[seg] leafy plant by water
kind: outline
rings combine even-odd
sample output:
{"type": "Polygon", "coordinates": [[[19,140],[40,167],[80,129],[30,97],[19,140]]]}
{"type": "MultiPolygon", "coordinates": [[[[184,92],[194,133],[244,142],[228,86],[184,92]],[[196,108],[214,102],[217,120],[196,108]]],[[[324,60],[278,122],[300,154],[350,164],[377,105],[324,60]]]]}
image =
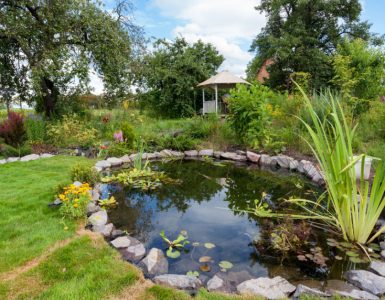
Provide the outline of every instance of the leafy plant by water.
{"type": "Polygon", "coordinates": [[[178,258],[180,255],[180,249],[184,248],[185,246],[186,245],[190,243],[187,239],[187,236],[181,233],[178,236],[175,240],[170,240],[170,239],[166,237],[164,230],[160,231],[160,235],[165,242],[166,242],[168,246],[168,250],[166,251],[166,255],[171,258],[178,258]]]}
{"type": "MultiPolygon", "coordinates": [[[[364,167],[366,155],[362,154],[357,156],[353,156],[353,139],[357,127],[350,125],[338,100],[333,97],[331,93],[327,95],[330,106],[330,113],[323,121],[316,113],[309,98],[303,93],[305,107],[311,118],[311,122],[302,121],[312,139],[307,142],[317,159],[325,179],[327,191],[327,200],[325,204],[320,200],[316,201],[301,199],[292,199],[288,201],[300,205],[306,212],[306,214],[289,214],[293,218],[311,219],[321,221],[323,227],[327,226],[331,230],[341,234],[343,239],[362,244],[369,243],[385,231],[385,226],[373,233],[377,221],[385,206],[384,194],[385,190],[385,165],[382,161],[377,168],[372,185],[364,178],[364,167]],[[357,185],[355,166],[356,162],[361,162],[361,174],[357,185]]],[[[262,203],[257,201],[254,212],[259,216],[268,217],[282,217],[288,214],[275,213],[265,207],[262,203]]]]}

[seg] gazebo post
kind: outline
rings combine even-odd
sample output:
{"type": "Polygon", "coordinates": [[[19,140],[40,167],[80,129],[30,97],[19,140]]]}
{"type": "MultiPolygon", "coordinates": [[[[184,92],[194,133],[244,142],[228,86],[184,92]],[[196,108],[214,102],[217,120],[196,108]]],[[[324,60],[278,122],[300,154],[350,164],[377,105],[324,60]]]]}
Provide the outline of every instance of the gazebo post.
{"type": "Polygon", "coordinates": [[[216,83],[215,88],[215,99],[216,109],[215,107],[216,111],[216,114],[218,114],[218,86],[216,83]]]}
{"type": "Polygon", "coordinates": [[[202,101],[203,99],[202,113],[204,116],[205,112],[204,110],[205,102],[205,90],[203,87],[202,92],[202,101]]]}

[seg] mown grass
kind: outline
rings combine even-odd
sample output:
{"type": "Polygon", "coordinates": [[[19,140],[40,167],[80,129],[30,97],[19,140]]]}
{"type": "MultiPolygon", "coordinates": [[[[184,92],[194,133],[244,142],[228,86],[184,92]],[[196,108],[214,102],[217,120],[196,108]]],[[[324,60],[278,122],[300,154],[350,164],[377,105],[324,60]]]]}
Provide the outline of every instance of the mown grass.
{"type": "Polygon", "coordinates": [[[73,157],[57,157],[27,162],[17,162],[0,165],[0,259],[0,274],[24,263],[34,257],[38,256],[49,246],[55,242],[73,236],[76,226],[76,222],[66,222],[70,230],[65,231],[57,210],[47,207],[48,203],[53,201],[55,190],[58,185],[70,182],[69,173],[72,165],[80,161],[92,164],[92,162],[81,158],[73,157]]]}

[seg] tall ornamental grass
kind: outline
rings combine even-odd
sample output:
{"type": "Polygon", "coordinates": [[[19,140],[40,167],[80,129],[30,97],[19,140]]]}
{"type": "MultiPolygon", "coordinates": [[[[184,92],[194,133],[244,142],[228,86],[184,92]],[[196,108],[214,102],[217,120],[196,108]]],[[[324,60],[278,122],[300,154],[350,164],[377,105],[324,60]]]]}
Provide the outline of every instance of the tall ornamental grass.
{"type": "MultiPolygon", "coordinates": [[[[372,183],[364,179],[364,166],[366,155],[362,154],[354,157],[352,147],[353,139],[357,126],[351,126],[348,122],[339,101],[329,92],[330,113],[324,120],[320,119],[308,97],[303,93],[305,106],[311,118],[309,122],[302,121],[311,137],[307,142],[318,161],[326,183],[327,191],[327,215],[320,218],[342,233],[343,239],[362,244],[371,242],[385,230],[385,226],[374,232],[375,225],[385,205],[384,193],[385,189],[385,165],[382,161],[377,167],[375,176],[372,183]],[[355,163],[361,162],[361,172],[360,179],[356,179],[355,163]]],[[[320,204],[318,202],[315,210],[319,210],[320,204]]],[[[313,214],[318,215],[319,211],[313,214]]]]}

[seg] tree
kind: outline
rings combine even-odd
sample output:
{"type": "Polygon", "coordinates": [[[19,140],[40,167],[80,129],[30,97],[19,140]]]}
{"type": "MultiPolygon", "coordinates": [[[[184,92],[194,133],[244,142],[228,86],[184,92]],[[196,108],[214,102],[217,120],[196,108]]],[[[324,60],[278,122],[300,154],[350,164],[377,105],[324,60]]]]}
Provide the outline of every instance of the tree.
{"type": "Polygon", "coordinates": [[[347,40],[338,45],[336,54],[333,56],[332,63],[335,75],[332,81],[340,90],[344,98],[347,99],[354,108],[355,113],[361,113],[369,108],[369,101],[380,98],[385,95],[385,55],[384,51],[378,48],[370,47],[367,42],[360,39],[356,39],[351,41],[347,40]]]}
{"type": "MultiPolygon", "coordinates": [[[[149,108],[155,110],[158,114],[169,117],[182,117],[192,115],[196,110],[197,106],[195,94],[195,88],[197,84],[213,75],[218,68],[222,63],[224,59],[211,44],[206,44],[201,41],[191,44],[187,43],[185,39],[178,38],[174,41],[159,40],[154,43],[154,51],[143,58],[143,65],[141,85],[145,92],[142,96],[143,100],[149,108]]],[[[198,106],[201,102],[200,99],[198,106]]]]}
{"type": "MultiPolygon", "coordinates": [[[[12,60],[11,67],[21,61],[28,71],[28,84],[31,85],[35,100],[49,118],[60,112],[60,102],[65,96],[70,95],[80,90],[84,91],[88,89],[90,65],[92,66],[103,79],[107,93],[116,96],[122,95],[128,90],[130,83],[130,58],[132,45],[130,37],[132,29],[127,26],[127,19],[123,17],[125,5],[111,13],[103,10],[101,6],[93,1],[67,0],[56,1],[48,0],[0,0],[0,43],[8,46],[0,48],[2,57],[10,49],[14,49],[15,56],[9,56],[12,60]]],[[[24,88],[18,86],[18,90],[24,88]]],[[[126,1],[121,0],[120,4],[126,1]]]]}
{"type": "MultiPolygon", "coordinates": [[[[255,9],[267,15],[267,24],[253,42],[251,46],[251,51],[256,51],[258,60],[261,64],[267,59],[273,58],[275,63],[269,67],[270,77],[268,84],[273,87],[285,87],[290,73],[295,72],[305,72],[311,74],[313,88],[318,89],[328,85],[333,75],[333,69],[329,58],[335,51],[338,44],[346,37],[361,38],[366,41],[371,40],[378,43],[381,39],[369,33],[370,25],[366,22],[361,22],[359,18],[361,10],[360,0],[262,0],[260,5],[255,9]]],[[[250,64],[254,69],[256,64],[250,64]]]]}

